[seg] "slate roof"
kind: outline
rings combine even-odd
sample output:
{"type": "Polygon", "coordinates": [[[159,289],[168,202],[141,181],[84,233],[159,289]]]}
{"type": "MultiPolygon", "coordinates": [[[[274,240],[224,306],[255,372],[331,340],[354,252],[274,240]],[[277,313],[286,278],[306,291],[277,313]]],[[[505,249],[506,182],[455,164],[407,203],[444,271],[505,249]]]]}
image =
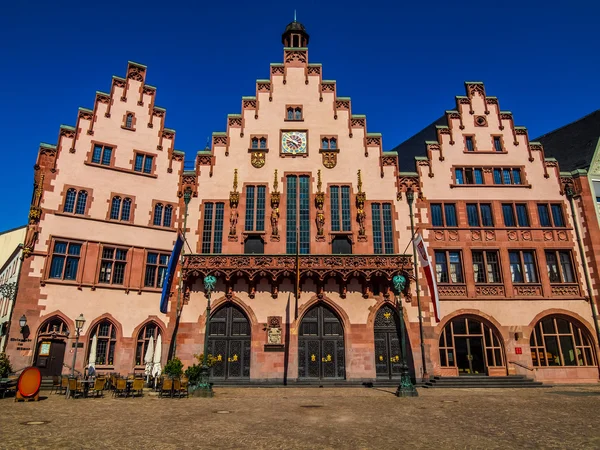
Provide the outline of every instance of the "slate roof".
{"type": "Polygon", "coordinates": [[[578,120],[532,140],[541,142],[544,148],[545,157],[552,157],[558,160],[561,171],[572,171],[578,169],[588,169],[591,163],[600,135],[600,109],[599,109],[578,120]]]}
{"type": "Polygon", "coordinates": [[[416,134],[389,151],[398,153],[398,159],[399,171],[404,172],[412,172],[416,171],[414,156],[427,156],[425,141],[437,141],[437,133],[436,126],[442,125],[446,126],[448,125],[446,116],[445,114],[439,118],[416,134]]]}

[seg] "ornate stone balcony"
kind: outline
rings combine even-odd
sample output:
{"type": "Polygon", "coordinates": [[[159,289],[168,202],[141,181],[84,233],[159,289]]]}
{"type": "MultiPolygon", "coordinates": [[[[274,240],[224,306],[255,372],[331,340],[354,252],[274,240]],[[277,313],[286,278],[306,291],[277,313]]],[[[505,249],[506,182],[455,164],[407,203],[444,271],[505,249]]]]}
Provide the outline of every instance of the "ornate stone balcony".
{"type": "MultiPolygon", "coordinates": [[[[363,287],[363,295],[368,295],[372,283],[385,281],[384,286],[380,287],[386,294],[393,276],[402,273],[409,279],[413,269],[412,259],[410,255],[299,255],[298,262],[301,282],[311,278],[317,286],[318,291],[322,291],[324,283],[330,278],[334,278],[339,285],[341,295],[345,296],[347,283],[353,278],[357,279],[363,287]]],[[[222,279],[230,290],[234,281],[239,278],[246,279],[249,283],[251,296],[253,296],[258,279],[267,279],[271,283],[273,297],[277,295],[279,283],[286,278],[295,280],[297,268],[296,255],[260,255],[256,254],[232,255],[225,254],[221,255],[187,254],[185,258],[182,271],[187,284],[192,281],[210,274],[222,279]]]]}

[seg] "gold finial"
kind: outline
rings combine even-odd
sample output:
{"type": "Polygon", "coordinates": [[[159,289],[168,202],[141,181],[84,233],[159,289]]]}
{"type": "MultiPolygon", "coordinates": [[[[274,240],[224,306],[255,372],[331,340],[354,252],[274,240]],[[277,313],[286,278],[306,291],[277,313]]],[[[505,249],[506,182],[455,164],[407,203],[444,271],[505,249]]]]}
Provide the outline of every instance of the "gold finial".
{"type": "Polygon", "coordinates": [[[357,174],[358,176],[358,192],[361,193],[362,191],[362,185],[361,170],[359,169],[357,174]]]}
{"type": "Polygon", "coordinates": [[[238,170],[236,169],[234,169],[234,173],[233,188],[233,192],[237,192],[238,184],[238,178],[237,173],[238,175],[238,170]]]}
{"type": "Polygon", "coordinates": [[[278,179],[277,174],[278,172],[276,168],[274,171],[274,176],[273,191],[276,192],[278,191],[278,179]]]}
{"type": "Polygon", "coordinates": [[[321,171],[320,169],[319,169],[317,174],[318,176],[318,181],[317,186],[318,192],[321,192],[322,190],[321,171]]]}

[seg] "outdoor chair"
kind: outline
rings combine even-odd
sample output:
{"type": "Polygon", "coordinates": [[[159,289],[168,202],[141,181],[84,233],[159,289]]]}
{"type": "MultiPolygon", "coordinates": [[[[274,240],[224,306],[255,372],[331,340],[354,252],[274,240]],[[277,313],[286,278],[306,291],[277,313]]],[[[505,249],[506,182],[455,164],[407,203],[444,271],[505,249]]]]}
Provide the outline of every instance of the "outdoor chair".
{"type": "Polygon", "coordinates": [[[95,380],[94,385],[92,390],[92,394],[97,398],[98,397],[103,397],[103,392],[105,388],[107,381],[107,379],[102,377],[101,379],[100,377],[95,380]]]}
{"type": "Polygon", "coordinates": [[[162,382],[159,394],[160,397],[165,397],[163,396],[167,395],[171,397],[173,396],[173,380],[169,378],[165,378],[162,382]]]}
{"type": "Polygon", "coordinates": [[[50,391],[50,394],[55,393],[59,393],[61,386],[61,377],[56,375],[55,375],[52,377],[53,381],[52,387],[50,391]]]}
{"type": "Polygon", "coordinates": [[[132,396],[135,397],[136,393],[141,397],[142,395],[143,397],[144,379],[142,378],[137,378],[133,380],[132,391],[132,396]]]}
{"type": "Polygon", "coordinates": [[[124,395],[126,396],[128,395],[127,386],[127,380],[123,378],[116,378],[115,388],[113,392],[113,396],[120,396],[124,395]]]}
{"type": "Polygon", "coordinates": [[[69,394],[71,398],[76,398],[83,395],[83,387],[81,381],[75,378],[70,378],[68,379],[69,389],[70,393],[69,394]]]}
{"type": "Polygon", "coordinates": [[[182,396],[187,397],[189,396],[188,387],[188,379],[183,377],[179,383],[179,389],[177,389],[177,382],[175,385],[175,391],[178,395],[180,399],[182,396]]]}
{"type": "Polygon", "coordinates": [[[116,382],[117,378],[118,378],[116,374],[111,374],[110,377],[110,389],[113,390],[116,388],[116,382]]]}
{"type": "Polygon", "coordinates": [[[61,383],[60,388],[58,393],[61,394],[66,394],[68,386],[69,386],[69,377],[65,375],[64,375],[62,376],[61,377],[61,383]]]}

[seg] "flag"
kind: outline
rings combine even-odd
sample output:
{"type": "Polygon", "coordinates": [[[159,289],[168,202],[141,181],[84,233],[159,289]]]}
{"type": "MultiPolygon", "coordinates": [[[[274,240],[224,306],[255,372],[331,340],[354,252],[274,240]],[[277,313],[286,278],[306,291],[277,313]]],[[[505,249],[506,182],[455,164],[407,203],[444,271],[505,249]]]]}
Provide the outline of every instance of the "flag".
{"type": "Polygon", "coordinates": [[[179,257],[183,246],[183,237],[178,233],[174,248],[171,254],[167,268],[166,277],[163,282],[163,286],[162,293],[160,301],[160,313],[167,314],[168,301],[171,288],[172,282],[174,275],[178,262],[179,257]]]}
{"type": "Polygon", "coordinates": [[[434,274],[432,265],[429,256],[426,245],[420,233],[418,233],[413,241],[419,261],[419,263],[423,269],[426,277],[434,309],[434,315],[437,322],[440,322],[440,306],[435,274],[434,274]]]}

